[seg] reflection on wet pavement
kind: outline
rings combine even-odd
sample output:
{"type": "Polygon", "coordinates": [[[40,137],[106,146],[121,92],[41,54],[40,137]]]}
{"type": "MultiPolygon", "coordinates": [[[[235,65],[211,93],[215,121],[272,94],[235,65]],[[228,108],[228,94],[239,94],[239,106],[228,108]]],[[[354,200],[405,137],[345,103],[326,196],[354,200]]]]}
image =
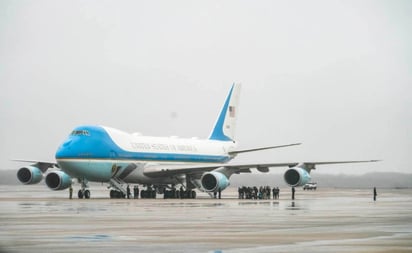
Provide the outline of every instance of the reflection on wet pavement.
{"type": "Polygon", "coordinates": [[[8,187],[0,186],[0,252],[113,252],[247,252],[309,252],[351,252],[412,252],[412,189],[387,190],[381,189],[378,201],[374,202],[370,190],[320,189],[315,192],[297,191],[294,202],[284,194],[280,200],[238,200],[235,188],[224,192],[224,199],[212,199],[205,197],[193,200],[149,199],[114,200],[106,198],[107,191],[103,187],[93,192],[95,199],[85,200],[74,199],[69,201],[66,193],[51,193],[39,185],[19,187],[19,192],[12,193],[8,187]],[[31,191],[36,193],[31,196],[31,191]]]}

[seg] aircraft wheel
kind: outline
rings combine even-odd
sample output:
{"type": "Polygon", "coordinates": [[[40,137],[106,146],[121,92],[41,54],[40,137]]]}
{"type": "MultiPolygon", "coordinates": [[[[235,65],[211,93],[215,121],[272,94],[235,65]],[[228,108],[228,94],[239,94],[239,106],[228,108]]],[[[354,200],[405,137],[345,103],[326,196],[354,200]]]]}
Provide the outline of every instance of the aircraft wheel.
{"type": "Polygon", "coordinates": [[[158,187],[157,189],[156,187],[156,192],[159,194],[164,194],[167,190],[163,187],[158,187]]]}
{"type": "Polygon", "coordinates": [[[78,197],[79,199],[83,199],[83,192],[84,191],[80,190],[78,192],[78,197]]]}
{"type": "Polygon", "coordinates": [[[194,200],[196,197],[196,192],[194,191],[192,191],[191,196],[194,200]]]}
{"type": "Polygon", "coordinates": [[[84,195],[85,199],[90,199],[90,191],[89,190],[85,190],[84,195]]]}

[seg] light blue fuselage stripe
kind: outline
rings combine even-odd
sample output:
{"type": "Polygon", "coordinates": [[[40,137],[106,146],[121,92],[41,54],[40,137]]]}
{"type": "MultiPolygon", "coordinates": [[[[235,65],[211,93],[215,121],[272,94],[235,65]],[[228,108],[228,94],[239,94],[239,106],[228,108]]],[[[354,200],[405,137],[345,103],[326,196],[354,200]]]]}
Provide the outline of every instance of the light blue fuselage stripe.
{"type": "Polygon", "coordinates": [[[178,162],[193,162],[216,163],[223,163],[228,161],[231,159],[227,156],[200,155],[190,155],[176,154],[154,153],[145,153],[129,152],[125,152],[124,154],[113,156],[86,156],[88,155],[82,156],[83,155],[75,156],[60,156],[55,159],[71,159],[94,160],[110,160],[133,161],[158,161],[165,162],[163,161],[178,162]]]}

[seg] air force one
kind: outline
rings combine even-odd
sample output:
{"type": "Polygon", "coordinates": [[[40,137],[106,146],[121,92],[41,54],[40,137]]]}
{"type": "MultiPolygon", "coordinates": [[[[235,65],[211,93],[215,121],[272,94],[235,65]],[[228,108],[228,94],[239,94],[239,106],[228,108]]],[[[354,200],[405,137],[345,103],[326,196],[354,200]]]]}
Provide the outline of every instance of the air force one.
{"type": "Polygon", "coordinates": [[[141,192],[142,197],[154,197],[156,193],[174,197],[178,194],[183,195],[176,197],[196,198],[195,188],[211,195],[228,187],[230,183],[229,179],[233,174],[250,173],[252,168],[262,172],[268,172],[271,167],[288,167],[284,175],[284,179],[289,186],[296,187],[303,186],[311,180],[310,172],[318,165],[348,163],[374,162],[378,160],[358,161],[267,163],[237,164],[228,162],[241,153],[299,145],[299,143],[242,150],[236,149],[235,133],[236,119],[239,112],[238,107],[240,84],[233,84],[208,139],[188,139],[173,137],[159,137],[145,136],[138,134],[130,134],[113,128],[102,126],[87,125],[76,127],[56,151],[55,158],[57,163],[47,162],[30,162],[34,164],[19,169],[17,173],[18,180],[24,184],[35,184],[40,182],[45,175],[46,185],[53,190],[63,190],[68,188],[76,178],[82,187],[78,192],[78,198],[90,198],[89,182],[103,182],[109,184],[111,198],[123,198],[127,193],[127,184],[139,184],[147,186],[147,190],[141,192]],[[175,191],[177,185],[184,191],[175,191]]]}

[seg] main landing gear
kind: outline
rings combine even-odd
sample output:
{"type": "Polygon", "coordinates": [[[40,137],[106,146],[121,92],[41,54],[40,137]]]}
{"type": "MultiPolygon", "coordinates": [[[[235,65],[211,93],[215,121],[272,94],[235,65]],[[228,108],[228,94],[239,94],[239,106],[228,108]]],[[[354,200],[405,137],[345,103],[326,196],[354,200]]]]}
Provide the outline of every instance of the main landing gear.
{"type": "Polygon", "coordinates": [[[123,192],[116,190],[110,190],[110,198],[115,198],[119,199],[122,198],[126,198],[126,196],[123,192]]]}
{"type": "Polygon", "coordinates": [[[164,199],[195,199],[196,197],[196,192],[193,190],[179,190],[173,189],[171,190],[165,190],[164,195],[164,199]]]}
{"type": "MultiPolygon", "coordinates": [[[[129,196],[135,199],[139,198],[146,199],[153,199],[157,198],[158,194],[163,194],[163,199],[195,199],[197,195],[195,191],[191,189],[184,189],[182,186],[179,190],[173,187],[175,186],[169,187],[163,185],[161,186],[156,186],[146,185],[146,189],[142,189],[140,192],[132,191],[133,195],[129,196]],[[166,187],[170,189],[171,190],[166,190],[166,187]],[[137,193],[139,197],[136,197],[136,193],[137,193]]],[[[110,191],[110,198],[114,198],[119,199],[126,198],[127,190],[125,194],[116,188],[111,190],[110,191]]]]}
{"type": "Polygon", "coordinates": [[[90,197],[90,191],[88,190],[81,190],[81,188],[78,192],[78,198],[81,199],[86,198],[84,199],[89,199],[90,197]]]}
{"type": "MultiPolygon", "coordinates": [[[[146,190],[141,190],[140,193],[140,198],[145,199],[151,198],[155,199],[157,195],[156,190],[155,190],[150,186],[148,186],[146,190]]],[[[110,189],[110,198],[115,198],[117,199],[126,198],[127,191],[126,190],[126,194],[118,190],[116,190],[112,189],[111,191],[110,189]]],[[[132,198],[136,198],[135,194],[137,193],[135,192],[130,197],[132,198]]]]}
{"type": "Polygon", "coordinates": [[[140,197],[143,199],[146,198],[150,198],[155,199],[157,197],[156,190],[152,189],[151,185],[150,187],[149,185],[146,190],[142,190],[140,193],[140,197]]]}

